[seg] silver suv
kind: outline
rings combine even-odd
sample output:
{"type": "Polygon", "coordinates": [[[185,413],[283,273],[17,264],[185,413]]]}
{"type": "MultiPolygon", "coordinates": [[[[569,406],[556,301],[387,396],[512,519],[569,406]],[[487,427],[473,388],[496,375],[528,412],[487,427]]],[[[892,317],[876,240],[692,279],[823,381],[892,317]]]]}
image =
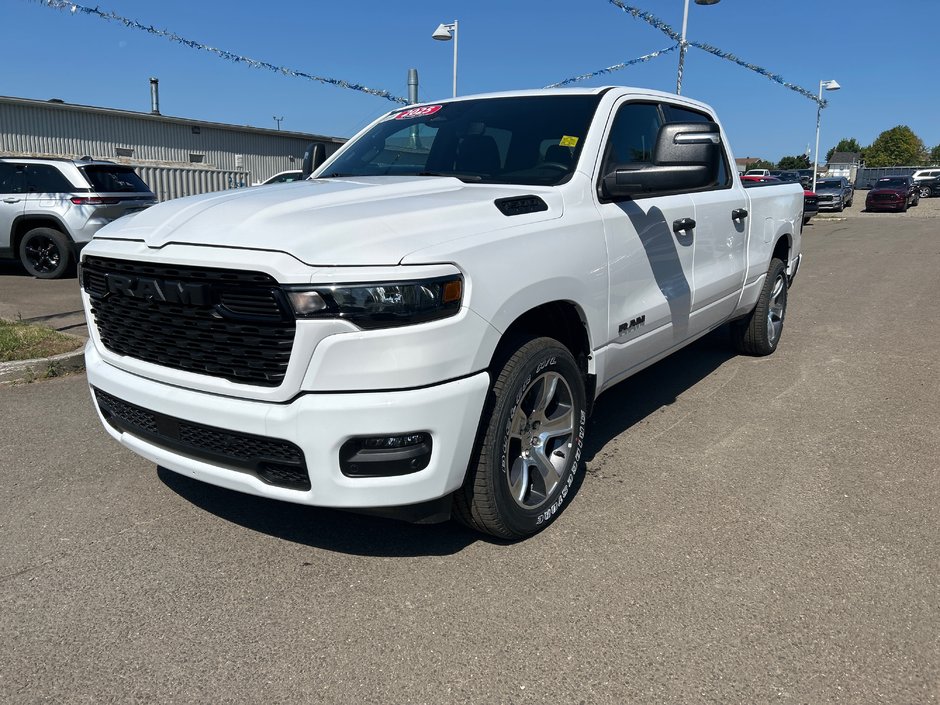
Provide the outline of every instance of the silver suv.
{"type": "Polygon", "coordinates": [[[80,249],[91,240],[95,232],[106,224],[126,214],[144,209],[156,203],[156,196],[131,167],[106,161],[5,157],[0,159],[0,257],[17,257],[29,273],[38,278],[58,278],[70,271],[80,249]]]}

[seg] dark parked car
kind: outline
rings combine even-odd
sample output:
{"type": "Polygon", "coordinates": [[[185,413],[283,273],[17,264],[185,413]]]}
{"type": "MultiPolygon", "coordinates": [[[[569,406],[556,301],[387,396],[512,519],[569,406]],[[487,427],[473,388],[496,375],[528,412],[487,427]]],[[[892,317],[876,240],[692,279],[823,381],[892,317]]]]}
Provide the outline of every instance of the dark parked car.
{"type": "Polygon", "coordinates": [[[881,178],[874,184],[872,190],[868,192],[866,199],[866,209],[870,211],[883,210],[906,211],[908,207],[918,205],[920,196],[918,190],[915,186],[913,180],[910,176],[892,176],[881,178]]]}
{"type": "Polygon", "coordinates": [[[940,177],[931,178],[920,180],[917,184],[918,193],[920,198],[936,197],[940,195],[940,177]]]}
{"type": "Polygon", "coordinates": [[[815,191],[819,198],[819,210],[833,210],[839,212],[843,211],[845,207],[851,206],[854,198],[854,189],[845,177],[831,177],[817,180],[815,191]]]}

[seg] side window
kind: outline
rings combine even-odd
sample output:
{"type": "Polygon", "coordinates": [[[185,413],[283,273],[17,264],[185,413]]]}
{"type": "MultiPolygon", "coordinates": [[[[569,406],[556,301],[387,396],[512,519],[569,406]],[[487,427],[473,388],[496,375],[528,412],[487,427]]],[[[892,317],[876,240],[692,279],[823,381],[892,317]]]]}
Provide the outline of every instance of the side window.
{"type": "Polygon", "coordinates": [[[654,104],[642,103],[629,103],[621,106],[615,116],[606,147],[604,161],[601,173],[608,174],[616,165],[634,162],[647,162],[651,160],[652,152],[659,129],[662,123],[658,107],[654,104]]]}
{"type": "MultiPolygon", "coordinates": [[[[713,122],[711,118],[706,114],[669,104],[663,104],[664,113],[668,122],[713,122]]],[[[717,180],[718,188],[727,188],[731,186],[729,176],[731,172],[728,166],[726,147],[721,147],[722,157],[717,180]]]]}
{"type": "Polygon", "coordinates": [[[0,163],[0,194],[23,193],[23,187],[24,183],[23,176],[23,166],[10,163],[0,163]]]}
{"type": "Polygon", "coordinates": [[[54,166],[38,164],[28,164],[26,168],[26,190],[30,193],[65,193],[70,192],[75,188],[54,166]]]}

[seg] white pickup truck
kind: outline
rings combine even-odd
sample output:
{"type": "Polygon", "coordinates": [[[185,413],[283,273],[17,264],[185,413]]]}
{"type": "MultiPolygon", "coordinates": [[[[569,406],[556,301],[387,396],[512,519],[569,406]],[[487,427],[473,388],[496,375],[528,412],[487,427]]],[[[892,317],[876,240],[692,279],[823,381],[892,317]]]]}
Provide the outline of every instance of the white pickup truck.
{"type": "Polygon", "coordinates": [[[586,420],[596,397],[611,386],[725,323],[738,350],[761,356],[775,351],[783,328],[788,288],[799,267],[803,191],[797,183],[744,190],[721,125],[708,105],[643,88],[607,87],[482,95],[393,110],[363,130],[304,181],[173,200],[107,225],[82,252],[81,282],[90,335],[86,353],[88,383],[105,429],[122,444],[163,467],[222,487],[285,501],[336,508],[447,507],[473,528],[508,539],[524,537],[550,524],[565,504],[582,459],[586,420]]]}

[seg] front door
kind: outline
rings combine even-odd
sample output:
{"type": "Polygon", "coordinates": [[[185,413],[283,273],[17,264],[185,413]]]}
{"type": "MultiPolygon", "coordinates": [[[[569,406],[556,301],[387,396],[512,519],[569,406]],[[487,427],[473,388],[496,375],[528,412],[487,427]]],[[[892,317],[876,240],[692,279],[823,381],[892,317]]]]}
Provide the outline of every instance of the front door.
{"type": "MultiPolygon", "coordinates": [[[[616,383],[645,362],[682,342],[695,332],[690,329],[690,316],[692,309],[694,232],[689,230],[674,231],[674,223],[685,218],[694,219],[694,204],[690,195],[677,194],[599,203],[608,247],[610,292],[608,338],[605,376],[610,384],[616,383]]],[[[654,103],[624,102],[616,108],[603,155],[600,173],[605,175],[618,164],[649,161],[662,119],[659,107],[654,103]]]]}

